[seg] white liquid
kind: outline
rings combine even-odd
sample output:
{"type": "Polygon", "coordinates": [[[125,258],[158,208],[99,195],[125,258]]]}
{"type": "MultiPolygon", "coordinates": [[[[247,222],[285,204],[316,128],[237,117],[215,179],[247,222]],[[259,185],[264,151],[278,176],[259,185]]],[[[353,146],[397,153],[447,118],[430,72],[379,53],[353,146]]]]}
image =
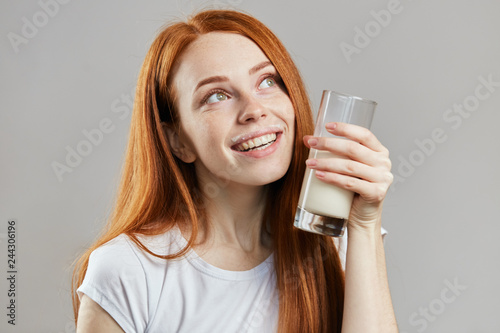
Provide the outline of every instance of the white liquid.
{"type": "MultiPolygon", "coordinates": [[[[314,170],[307,168],[302,186],[299,202],[298,206],[303,209],[311,213],[318,215],[339,218],[348,219],[354,194],[353,192],[324,182],[315,177],[314,170]]],[[[328,152],[315,150],[315,155],[311,154],[310,156],[318,159],[335,157],[344,158],[328,152]]]]}

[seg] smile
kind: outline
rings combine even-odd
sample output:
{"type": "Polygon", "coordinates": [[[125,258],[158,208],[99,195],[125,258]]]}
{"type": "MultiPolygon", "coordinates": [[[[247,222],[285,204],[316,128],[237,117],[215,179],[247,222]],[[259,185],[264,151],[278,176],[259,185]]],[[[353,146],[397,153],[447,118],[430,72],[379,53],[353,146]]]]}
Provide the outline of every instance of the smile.
{"type": "Polygon", "coordinates": [[[283,125],[271,125],[253,132],[251,132],[239,135],[231,139],[232,143],[231,149],[239,155],[249,158],[262,158],[273,154],[278,148],[280,146],[284,131],[283,125]]]}
{"type": "Polygon", "coordinates": [[[262,150],[268,147],[273,144],[276,140],[277,138],[277,134],[275,133],[269,133],[271,134],[266,134],[259,137],[253,138],[243,142],[235,146],[234,147],[235,150],[243,152],[250,151],[258,150],[262,150]]]}

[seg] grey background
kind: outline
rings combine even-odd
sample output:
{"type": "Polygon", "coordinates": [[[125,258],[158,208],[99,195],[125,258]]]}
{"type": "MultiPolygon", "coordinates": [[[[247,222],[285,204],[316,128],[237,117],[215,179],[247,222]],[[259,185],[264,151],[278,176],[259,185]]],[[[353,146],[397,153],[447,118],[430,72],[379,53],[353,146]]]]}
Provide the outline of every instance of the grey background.
{"type": "Polygon", "coordinates": [[[386,26],[378,30],[372,13],[387,9],[390,1],[272,1],[228,0],[194,1],[68,1],[44,22],[39,1],[1,1],[0,8],[0,248],[2,273],[0,277],[0,332],[73,332],[69,287],[72,260],[94,240],[111,209],[127,137],[131,109],[126,100],[132,98],[137,74],[146,52],[158,29],[171,19],[183,18],[194,10],[206,7],[240,8],[262,20],[283,40],[302,72],[316,111],[322,89],[331,89],[379,101],[372,130],[390,150],[396,182],[385,201],[384,226],[390,231],[386,244],[388,271],[397,318],[402,332],[500,332],[498,297],[500,293],[499,245],[500,185],[499,123],[500,87],[493,87],[490,95],[479,103],[459,125],[444,118],[453,104],[473,103],[480,76],[500,83],[499,1],[402,0],[386,26]],[[15,328],[7,324],[6,238],[7,220],[17,219],[18,244],[17,315],[15,328]],[[81,162],[58,179],[52,166],[55,161],[64,165],[68,147],[75,149],[85,138],[83,131],[97,128],[104,118],[112,128],[81,162]],[[362,30],[372,28],[370,42],[347,60],[339,45],[346,43],[355,46],[356,27],[362,30]],[[23,16],[32,23],[34,14],[40,26],[16,51],[9,39],[9,32],[22,36],[23,16]],[[425,155],[415,141],[428,141],[437,127],[447,138],[425,155]],[[465,290],[447,290],[449,283],[464,286],[465,290]],[[429,308],[427,318],[418,312],[429,308]]]}

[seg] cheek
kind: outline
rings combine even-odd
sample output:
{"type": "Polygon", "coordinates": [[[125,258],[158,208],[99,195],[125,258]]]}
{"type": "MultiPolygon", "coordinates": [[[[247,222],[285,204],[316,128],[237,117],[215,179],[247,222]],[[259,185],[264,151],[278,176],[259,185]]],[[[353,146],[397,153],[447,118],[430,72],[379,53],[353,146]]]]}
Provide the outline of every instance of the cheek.
{"type": "Polygon", "coordinates": [[[213,157],[219,153],[225,142],[225,135],[227,131],[222,120],[216,119],[200,118],[197,122],[198,125],[192,128],[193,138],[193,142],[198,155],[208,158],[213,157]]]}
{"type": "Polygon", "coordinates": [[[290,139],[290,143],[289,144],[292,150],[293,150],[294,145],[295,141],[295,112],[293,107],[290,101],[288,107],[286,111],[286,121],[288,125],[289,135],[290,139]]]}
{"type": "Polygon", "coordinates": [[[295,130],[295,112],[292,104],[290,100],[288,100],[288,102],[286,105],[286,107],[283,112],[283,117],[288,125],[289,129],[292,134],[294,134],[295,130]]]}
{"type": "Polygon", "coordinates": [[[294,109],[292,103],[290,99],[287,95],[284,95],[283,98],[282,102],[281,100],[281,105],[283,105],[282,112],[284,116],[285,117],[289,120],[294,120],[295,118],[295,114],[294,109]]]}

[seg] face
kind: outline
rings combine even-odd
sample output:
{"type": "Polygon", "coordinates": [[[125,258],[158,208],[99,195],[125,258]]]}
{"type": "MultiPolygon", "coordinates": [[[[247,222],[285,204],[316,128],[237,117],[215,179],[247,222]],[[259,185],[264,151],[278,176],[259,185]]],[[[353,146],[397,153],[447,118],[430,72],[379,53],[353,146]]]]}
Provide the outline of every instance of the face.
{"type": "Polygon", "coordinates": [[[187,47],[181,56],[174,70],[172,82],[174,86],[176,97],[176,107],[180,120],[180,134],[169,129],[168,136],[174,153],[185,162],[194,163],[199,181],[203,183],[254,185],[258,186],[271,183],[283,177],[290,165],[294,140],[294,112],[293,107],[275,68],[256,44],[246,37],[230,33],[212,32],[201,36],[187,47]]]}

